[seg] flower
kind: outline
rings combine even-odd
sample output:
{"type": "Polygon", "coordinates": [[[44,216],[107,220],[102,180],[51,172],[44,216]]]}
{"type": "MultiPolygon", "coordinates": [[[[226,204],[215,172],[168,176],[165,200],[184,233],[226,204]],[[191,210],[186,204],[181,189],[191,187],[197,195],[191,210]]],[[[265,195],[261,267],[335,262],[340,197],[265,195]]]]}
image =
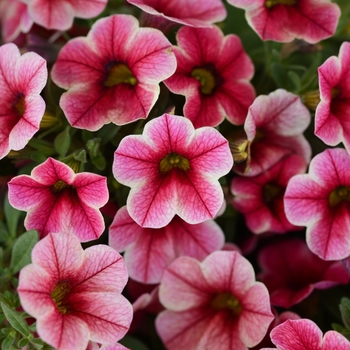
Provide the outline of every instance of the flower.
{"type": "Polygon", "coordinates": [[[28,12],[32,20],[36,23],[48,29],[66,30],[72,28],[74,17],[85,18],[91,18],[97,16],[105,9],[108,0],[85,0],[83,1],[77,0],[59,1],[45,0],[20,0],[28,6],[28,12]]]}
{"type": "Polygon", "coordinates": [[[350,92],[349,88],[350,80],[348,72],[350,63],[350,43],[345,42],[340,46],[339,58],[334,56],[327,59],[318,69],[319,77],[320,96],[321,100],[316,109],[315,116],[315,134],[324,142],[328,145],[335,146],[342,141],[349,153],[350,150],[350,129],[348,123],[348,116],[350,112],[350,92]]]}
{"type": "Polygon", "coordinates": [[[52,158],[48,158],[45,162],[39,165],[32,170],[31,176],[25,175],[16,176],[9,183],[9,201],[11,205],[17,209],[27,211],[27,215],[24,223],[27,230],[34,229],[38,230],[41,237],[45,236],[50,232],[70,232],[74,234],[82,241],[88,241],[96,239],[101,235],[105,227],[102,215],[98,209],[106,203],[109,196],[105,177],[96,174],[84,172],[77,174],[67,165],[52,158]]]}
{"type": "Polygon", "coordinates": [[[46,61],[37,54],[32,52],[26,53],[21,56],[19,50],[15,44],[10,43],[0,46],[0,84],[1,88],[0,103],[0,113],[1,117],[0,132],[0,159],[4,158],[12,148],[14,150],[22,150],[28,142],[39,129],[40,122],[44,114],[45,108],[45,102],[40,94],[47,81],[47,74],[46,61]]]}
{"type": "Polygon", "coordinates": [[[311,157],[311,147],[305,138],[302,134],[310,122],[310,112],[302,103],[299,96],[293,94],[283,89],[279,89],[267,95],[259,95],[250,107],[244,125],[244,129],[247,134],[249,155],[247,162],[235,166],[233,170],[238,173],[247,176],[255,176],[265,171],[274,165],[281,159],[287,155],[296,154],[302,157],[308,163],[311,157]]]}
{"type": "Polygon", "coordinates": [[[168,225],[161,229],[143,228],[136,223],[129,215],[125,206],[117,212],[109,231],[109,245],[113,248],[120,252],[125,251],[124,258],[130,277],[135,280],[145,283],[159,283],[166,267],[177,257],[183,255],[190,256],[202,260],[213,251],[221,249],[224,243],[224,235],[220,227],[212,220],[195,225],[191,225],[185,222],[176,216],[172,220],[168,225]]]}
{"type": "Polygon", "coordinates": [[[221,208],[224,198],[222,188],[217,180],[229,172],[232,167],[233,162],[227,140],[214,128],[205,127],[195,130],[188,119],[175,115],[165,114],[146,123],[142,135],[131,135],[123,138],[114,154],[113,173],[117,181],[131,188],[127,201],[127,210],[134,221],[142,227],[159,228],[166,226],[176,214],[190,224],[196,224],[213,218],[221,208]]]}
{"type": "MultiPolygon", "coordinates": [[[[277,350],[350,350],[350,342],[341,334],[335,331],[327,331],[322,338],[322,332],[314,322],[308,319],[302,319],[298,320],[288,320],[273,329],[270,334],[272,342],[277,346],[277,350]]],[[[260,350],[273,350],[273,348],[264,348],[260,350]]]]}
{"type": "Polygon", "coordinates": [[[311,252],[304,241],[300,239],[288,239],[286,240],[271,244],[262,249],[258,257],[259,264],[262,271],[259,275],[259,279],[266,285],[269,291],[272,305],[288,308],[300,302],[310,295],[314,289],[325,289],[330,288],[338,284],[347,284],[349,281],[349,276],[341,261],[334,262],[330,262],[322,260],[311,252]]]}
{"type": "Polygon", "coordinates": [[[292,176],[306,171],[307,165],[304,159],[297,155],[288,155],[280,160],[272,167],[259,175],[252,177],[246,177],[238,176],[233,179],[231,185],[231,190],[233,195],[232,204],[235,208],[245,216],[246,224],[251,231],[256,234],[267,232],[283,233],[298,229],[288,221],[285,215],[283,200],[284,193],[289,180],[292,176]]]}
{"type": "Polygon", "coordinates": [[[60,105],[71,125],[75,127],[95,131],[105,124],[112,122],[119,125],[130,123],[141,118],[146,118],[157,99],[160,91],[159,83],[170,76],[176,69],[176,60],[174,55],[171,51],[171,44],[161,32],[152,28],[139,28],[138,22],[134,17],[127,15],[115,15],[96,21],[87,36],[72,39],[62,48],[52,71],[52,78],[56,84],[68,91],[61,96],[60,105]]]}
{"type": "Polygon", "coordinates": [[[200,4],[194,1],[182,0],[126,0],[130,3],[138,7],[147,13],[152,15],[159,16],[167,20],[177,23],[197,27],[206,27],[216,22],[222,21],[226,18],[227,12],[221,0],[207,0],[200,3],[200,4]]]}
{"type": "Polygon", "coordinates": [[[253,103],[255,96],[255,90],[249,82],[254,73],[254,67],[249,57],[245,52],[238,36],[232,34],[225,36],[217,26],[211,28],[201,28],[181,27],[177,34],[178,46],[172,47],[178,63],[176,72],[164,82],[171,91],[185,96],[184,116],[190,119],[196,128],[203,126],[217,126],[226,118],[235,125],[243,124],[249,107],[253,103]]]}
{"type": "Polygon", "coordinates": [[[32,254],[32,264],[26,266],[20,271],[18,292],[23,309],[29,314],[37,319],[37,332],[44,341],[59,350],[85,350],[89,340],[105,344],[111,344],[122,338],[129,328],[132,317],[132,306],[121,294],[128,277],[122,257],[110,247],[103,245],[97,245],[83,250],[78,239],[72,234],[50,234],[35,245],[32,254]]]}
{"type": "Polygon", "coordinates": [[[156,329],[168,350],[185,349],[197,350],[206,349],[229,350],[244,350],[258,344],[263,338],[274,316],[271,312],[268,291],[262,283],[256,282],[252,265],[236,251],[218,251],[211,254],[201,263],[191,257],[179,257],[168,267],[163,276],[159,290],[159,296],[161,303],[168,309],[160,313],[156,320],[156,329]]]}
{"type": "Polygon", "coordinates": [[[246,18],[249,24],[263,40],[271,40],[281,42],[289,42],[296,38],[303,39],[310,43],[315,43],[332,36],[336,29],[341,12],[339,6],[329,0],[232,0],[227,0],[230,4],[239,8],[246,10],[246,18]]]}
{"type": "Polygon", "coordinates": [[[288,183],[284,199],[284,203],[286,215],[289,221],[295,225],[306,226],[306,240],[310,250],[324,260],[339,260],[348,257],[350,253],[350,213],[349,209],[350,193],[350,178],[348,169],[350,168],[350,157],[345,149],[328,149],[313,158],[310,163],[308,174],[295,175],[288,183]]]}

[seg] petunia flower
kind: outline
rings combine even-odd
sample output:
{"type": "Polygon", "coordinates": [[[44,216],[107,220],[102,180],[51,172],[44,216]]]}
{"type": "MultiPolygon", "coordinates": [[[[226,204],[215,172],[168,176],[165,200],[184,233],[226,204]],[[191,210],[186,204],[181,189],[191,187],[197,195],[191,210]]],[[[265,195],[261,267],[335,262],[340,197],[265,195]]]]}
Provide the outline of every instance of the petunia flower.
{"type": "Polygon", "coordinates": [[[61,50],[52,71],[52,78],[57,85],[68,90],[60,99],[60,105],[71,125],[75,127],[94,131],[111,122],[120,125],[130,123],[138,119],[147,117],[151,109],[157,100],[160,91],[159,83],[170,76],[176,69],[176,60],[174,55],[171,51],[171,44],[161,32],[152,28],[139,28],[138,21],[130,15],[115,15],[96,21],[87,36],[72,39],[61,50]]]}
{"type": "Polygon", "coordinates": [[[238,36],[232,34],[225,36],[217,26],[210,28],[201,28],[181,27],[177,34],[178,46],[172,47],[177,59],[177,71],[164,82],[171,91],[185,96],[184,116],[190,119],[196,128],[203,126],[217,126],[226,118],[232,123],[238,125],[244,123],[249,107],[253,102],[255,97],[255,91],[249,80],[253,77],[254,67],[251,60],[245,52],[238,36]]]}
{"type": "Polygon", "coordinates": [[[73,24],[74,17],[85,18],[85,19],[94,17],[100,14],[105,8],[108,0],[67,0],[63,1],[41,0],[20,0],[28,6],[28,12],[32,20],[36,23],[48,29],[55,29],[64,31],[70,29],[73,24]]]}
{"type": "Polygon", "coordinates": [[[349,281],[349,276],[341,261],[333,262],[324,261],[311,252],[304,241],[300,239],[290,239],[271,244],[262,249],[258,257],[259,264],[262,271],[259,275],[259,279],[266,285],[269,291],[272,305],[288,308],[300,302],[310,295],[314,289],[327,289],[339,284],[347,284],[349,281]]]}
{"type": "Polygon", "coordinates": [[[302,157],[308,163],[311,157],[311,148],[305,137],[302,134],[308,126],[310,122],[310,113],[306,107],[301,102],[300,97],[283,89],[279,89],[267,95],[262,95],[258,96],[250,107],[244,125],[244,129],[247,135],[249,156],[247,162],[235,166],[233,170],[239,174],[243,174],[246,176],[255,176],[265,171],[274,165],[281,159],[290,154],[296,154],[302,157]]]}
{"type": "Polygon", "coordinates": [[[113,248],[120,252],[125,251],[124,256],[125,261],[130,277],[135,280],[145,283],[159,283],[166,267],[177,257],[183,255],[190,256],[202,260],[213,251],[222,249],[224,242],[224,235],[220,227],[212,220],[195,225],[191,225],[185,222],[177,216],[166,226],[160,229],[144,228],[138,225],[130,216],[125,206],[117,212],[109,231],[109,245],[113,248]]]}
{"type": "Polygon", "coordinates": [[[32,264],[26,266],[20,271],[18,292],[23,309],[29,314],[37,319],[36,328],[40,338],[58,350],[85,350],[90,340],[98,343],[107,344],[115,343],[122,338],[129,328],[132,317],[132,305],[120,294],[127,281],[128,275],[122,257],[110,247],[103,245],[97,245],[83,250],[78,239],[73,234],[54,234],[50,233],[35,246],[32,252],[32,264]]]}
{"type": "Polygon", "coordinates": [[[270,334],[272,342],[278,347],[276,348],[263,348],[260,350],[328,350],[350,350],[350,342],[341,334],[335,331],[328,331],[322,336],[322,332],[314,322],[308,319],[301,319],[299,320],[288,320],[273,329],[270,334]]]}
{"type": "Polygon", "coordinates": [[[9,42],[13,41],[17,38],[20,33],[28,33],[32,26],[33,22],[28,13],[27,5],[19,0],[0,0],[0,13],[1,31],[1,35],[4,42],[9,42]]]}
{"type": "Polygon", "coordinates": [[[48,158],[45,162],[39,165],[32,170],[31,176],[25,175],[21,175],[13,178],[9,183],[9,200],[11,205],[17,209],[27,211],[27,215],[24,224],[27,230],[34,229],[38,230],[41,237],[45,237],[50,232],[70,232],[74,234],[83,242],[96,239],[103,233],[105,225],[102,215],[98,209],[106,203],[109,196],[105,177],[96,174],[84,172],[77,174],[67,165],[52,158],[48,158]]]}
{"type": "Polygon", "coordinates": [[[19,50],[16,45],[10,43],[0,46],[0,86],[1,90],[0,99],[0,159],[5,157],[11,149],[16,150],[22,150],[28,142],[39,129],[40,123],[45,111],[45,102],[40,94],[47,81],[47,74],[46,61],[37,54],[32,52],[26,53],[21,56],[19,50]]]}
{"type": "Polygon", "coordinates": [[[263,339],[270,324],[274,317],[271,311],[268,292],[263,284],[255,281],[254,271],[252,265],[236,251],[218,251],[211,254],[201,263],[191,257],[181,257],[177,259],[168,267],[163,276],[159,290],[160,301],[167,308],[156,318],[156,329],[168,350],[183,349],[200,350],[205,349],[228,350],[243,350],[256,345],[263,339]]]}
{"type": "Polygon", "coordinates": [[[127,201],[127,209],[131,217],[142,227],[159,228],[166,226],[176,214],[189,224],[196,224],[214,218],[221,207],[224,199],[223,191],[218,181],[219,178],[225,175],[231,170],[233,162],[227,140],[214,128],[206,127],[195,130],[188,119],[175,115],[165,114],[146,123],[142,135],[131,135],[124,138],[115,152],[113,167],[113,173],[117,181],[131,188],[127,201]]]}
{"type": "Polygon", "coordinates": [[[350,129],[348,121],[348,116],[350,112],[350,77],[348,73],[350,62],[350,42],[344,42],[340,48],[339,57],[333,56],[327,59],[318,69],[319,76],[320,102],[316,108],[315,117],[315,134],[324,142],[328,145],[335,146],[342,141],[349,153],[350,150],[350,129]]]}
{"type": "Polygon", "coordinates": [[[245,10],[248,23],[263,40],[271,40],[279,42],[289,42],[296,38],[303,39],[310,43],[315,43],[332,36],[336,29],[341,12],[337,4],[333,3],[329,0],[227,0],[232,5],[245,10]]]}
{"type": "Polygon", "coordinates": [[[126,0],[130,3],[138,7],[148,14],[162,18],[168,21],[195,27],[207,27],[214,23],[223,21],[227,17],[227,12],[224,5],[221,0],[209,0],[197,2],[196,1],[180,0],[126,0]]]}
{"type": "Polygon", "coordinates": [[[306,226],[306,240],[310,250],[324,260],[338,260],[346,258],[350,255],[350,212],[349,208],[350,196],[350,178],[349,174],[350,162],[350,157],[345,149],[328,149],[316,156],[311,160],[308,174],[297,175],[291,178],[287,186],[284,201],[286,215],[289,221],[295,225],[306,226]]]}
{"type": "Polygon", "coordinates": [[[105,345],[99,346],[97,343],[90,341],[87,346],[86,350],[131,350],[128,348],[119,343],[115,343],[110,345],[105,345]]]}
{"type": "Polygon", "coordinates": [[[287,184],[291,177],[295,175],[306,171],[307,165],[304,159],[297,155],[290,155],[281,159],[273,166],[257,176],[251,177],[246,177],[238,176],[233,179],[231,185],[231,190],[233,195],[232,204],[236,209],[244,215],[247,227],[255,234],[270,232],[283,233],[297,229],[297,227],[293,225],[287,220],[284,210],[283,198],[287,184]]]}

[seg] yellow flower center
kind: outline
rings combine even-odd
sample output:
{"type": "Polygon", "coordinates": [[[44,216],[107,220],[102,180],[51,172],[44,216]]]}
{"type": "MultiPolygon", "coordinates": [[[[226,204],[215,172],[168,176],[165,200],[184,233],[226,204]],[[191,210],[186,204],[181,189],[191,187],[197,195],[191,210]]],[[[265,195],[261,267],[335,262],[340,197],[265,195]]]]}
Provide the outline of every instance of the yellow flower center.
{"type": "Polygon", "coordinates": [[[21,93],[18,97],[16,101],[13,106],[16,111],[18,115],[23,116],[25,111],[25,102],[24,95],[21,93]]]}
{"type": "Polygon", "coordinates": [[[228,293],[220,293],[216,295],[215,295],[213,299],[211,300],[210,305],[213,308],[217,310],[221,310],[226,309],[231,311],[235,317],[239,316],[242,310],[242,307],[239,301],[232,294],[228,293]]]}
{"type": "Polygon", "coordinates": [[[116,63],[107,69],[107,73],[106,77],[104,81],[104,85],[107,87],[112,87],[122,83],[128,84],[134,86],[137,84],[137,80],[134,76],[130,69],[129,70],[128,66],[122,63],[116,63]]]}
{"type": "Polygon", "coordinates": [[[200,87],[201,92],[205,95],[209,95],[213,93],[218,84],[217,83],[214,72],[212,70],[205,68],[195,68],[190,75],[199,81],[201,85],[201,89],[200,87]]]}
{"type": "Polygon", "coordinates": [[[58,180],[55,184],[51,186],[51,191],[54,193],[59,193],[61,192],[69,186],[68,184],[61,180],[58,180]]]}
{"type": "Polygon", "coordinates": [[[296,4],[297,0],[266,0],[265,5],[268,8],[270,8],[274,6],[279,4],[292,6],[296,4]]]}
{"type": "Polygon", "coordinates": [[[69,293],[70,291],[70,286],[68,281],[62,281],[57,283],[55,287],[51,293],[51,297],[57,307],[58,311],[62,314],[65,314],[69,312],[69,307],[65,299],[69,293]]]}
{"type": "Polygon", "coordinates": [[[184,171],[186,171],[190,169],[190,164],[188,160],[186,158],[179,155],[175,153],[170,153],[160,161],[159,169],[160,173],[164,174],[168,172],[175,167],[184,171]]]}
{"type": "Polygon", "coordinates": [[[334,207],[344,201],[350,202],[350,188],[345,186],[339,186],[331,192],[328,199],[330,207],[334,207]]]}

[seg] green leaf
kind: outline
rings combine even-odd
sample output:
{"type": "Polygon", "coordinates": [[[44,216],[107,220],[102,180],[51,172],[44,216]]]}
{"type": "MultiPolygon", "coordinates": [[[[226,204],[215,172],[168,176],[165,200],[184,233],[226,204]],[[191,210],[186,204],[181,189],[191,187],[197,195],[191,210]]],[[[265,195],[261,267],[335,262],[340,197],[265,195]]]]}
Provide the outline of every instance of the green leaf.
{"type": "Polygon", "coordinates": [[[74,152],[73,157],[74,159],[83,163],[86,163],[86,154],[85,150],[81,150],[74,152]]]}
{"type": "Polygon", "coordinates": [[[37,338],[30,340],[30,342],[35,349],[42,349],[44,347],[44,343],[41,339],[37,338]]]}
{"type": "Polygon", "coordinates": [[[19,219],[21,212],[10,205],[8,198],[8,196],[5,196],[4,211],[8,229],[9,232],[12,237],[16,237],[16,233],[19,219]]]}
{"type": "Polygon", "coordinates": [[[10,348],[14,342],[15,338],[15,334],[11,334],[13,333],[9,334],[2,342],[1,347],[2,350],[6,350],[10,349],[10,348]]]}
{"type": "Polygon", "coordinates": [[[293,71],[288,71],[288,76],[292,82],[294,86],[294,92],[298,92],[300,90],[301,86],[301,81],[299,75],[297,74],[293,71]]]}
{"type": "Polygon", "coordinates": [[[350,299],[346,298],[342,298],[341,300],[341,304],[339,306],[341,314],[342,320],[344,324],[347,329],[350,329],[350,299]]]}
{"type": "Polygon", "coordinates": [[[110,141],[117,135],[121,128],[122,127],[113,124],[109,124],[104,126],[97,132],[97,136],[101,139],[101,143],[104,144],[105,144],[110,141]]]}
{"type": "Polygon", "coordinates": [[[24,347],[28,344],[29,340],[28,338],[23,338],[19,340],[17,344],[19,348],[23,348],[24,347]]]}
{"type": "Polygon", "coordinates": [[[71,140],[70,133],[70,126],[67,126],[62,132],[58,134],[54,141],[54,145],[57,152],[62,157],[66,155],[70,146],[71,140]]]}
{"type": "Polygon", "coordinates": [[[94,158],[91,160],[94,165],[95,165],[97,169],[102,171],[103,170],[106,168],[106,160],[101,154],[101,156],[94,158]]]}
{"type": "Polygon", "coordinates": [[[121,344],[133,350],[149,350],[142,342],[135,338],[127,335],[120,341],[121,344]]]}
{"type": "Polygon", "coordinates": [[[37,230],[31,230],[26,232],[19,237],[14,244],[11,259],[10,267],[14,273],[18,272],[22,268],[27,265],[31,262],[31,253],[33,248],[38,241],[39,237],[37,230]]]}
{"type": "Polygon", "coordinates": [[[7,306],[5,303],[1,302],[1,307],[6,318],[12,327],[24,336],[29,336],[30,332],[28,325],[22,315],[16,311],[7,306]]]}

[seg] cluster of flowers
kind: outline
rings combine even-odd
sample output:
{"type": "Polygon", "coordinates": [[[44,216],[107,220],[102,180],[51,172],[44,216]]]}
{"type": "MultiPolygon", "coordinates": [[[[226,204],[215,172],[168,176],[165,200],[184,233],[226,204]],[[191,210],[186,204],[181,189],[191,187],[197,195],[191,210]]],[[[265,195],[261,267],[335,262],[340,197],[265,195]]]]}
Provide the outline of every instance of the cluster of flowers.
{"type": "Polygon", "coordinates": [[[36,319],[35,331],[44,342],[57,349],[126,349],[122,337],[145,327],[136,316],[146,312],[156,314],[155,329],[164,346],[169,350],[189,349],[245,350],[249,348],[295,350],[350,350],[350,341],[339,332],[329,330],[324,334],[313,321],[288,310],[310,296],[316,288],[322,290],[349,283],[350,227],[350,82],[350,42],[341,43],[339,55],[327,58],[318,69],[319,88],[312,133],[330,147],[343,143],[345,148],[322,148],[316,152],[303,132],[310,129],[311,116],[307,98],[281,85],[273,89],[265,87],[262,94],[252,82],[255,67],[236,34],[225,34],[216,23],[224,21],[230,6],[245,10],[246,21],[262,41],[290,42],[311,52],[318,42],[334,36],[341,13],[340,7],[329,0],[228,0],[226,5],[220,0],[129,0],[125,1],[89,0],[0,0],[0,19],[3,44],[0,48],[0,159],[19,168],[8,183],[8,200],[12,207],[27,213],[23,224],[26,230],[37,230],[40,239],[31,252],[31,262],[20,270],[17,290],[22,310],[36,319]],[[228,222],[235,222],[254,237],[240,245],[238,239],[229,239],[228,222]],[[83,28],[86,20],[102,14],[89,28],[83,28]],[[121,294],[130,277],[127,298],[121,294]],[[240,212],[245,217],[245,225],[236,220],[240,212]],[[49,147],[54,144],[53,152],[43,152],[43,145],[49,147]],[[108,245],[103,244],[106,225],[108,230],[108,245]],[[134,15],[121,12],[140,13],[139,21],[134,15]]]}

